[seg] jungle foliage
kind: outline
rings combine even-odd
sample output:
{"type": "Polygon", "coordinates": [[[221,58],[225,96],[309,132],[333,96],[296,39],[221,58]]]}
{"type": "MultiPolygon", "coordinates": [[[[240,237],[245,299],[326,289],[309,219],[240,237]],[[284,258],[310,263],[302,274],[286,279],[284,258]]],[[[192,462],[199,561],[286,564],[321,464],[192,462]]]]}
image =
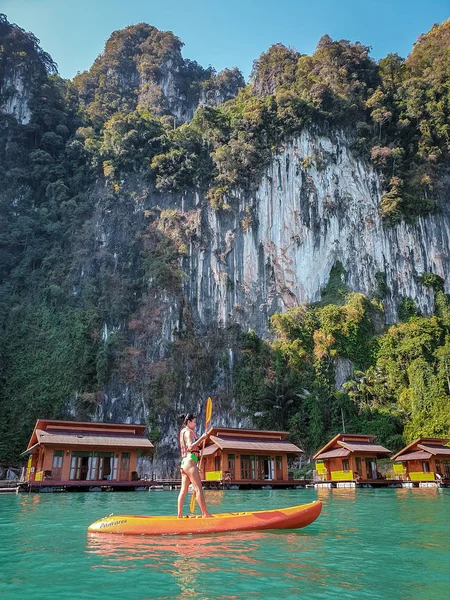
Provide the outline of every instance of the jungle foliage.
{"type": "Polygon", "coordinates": [[[371,433],[377,435],[378,441],[394,451],[418,437],[444,437],[450,434],[450,297],[441,290],[436,292],[436,316],[422,317],[417,312],[381,333],[377,333],[376,323],[379,305],[360,294],[349,293],[342,305],[306,306],[288,310],[285,314],[276,314],[270,319],[275,340],[269,344],[250,332],[244,339],[242,363],[236,368],[237,391],[240,401],[247,406],[261,426],[291,431],[292,438],[308,452],[316,451],[327,440],[343,430],[342,417],[347,433],[371,433]],[[348,368],[347,381],[336,390],[336,371],[342,364],[348,368]]]}

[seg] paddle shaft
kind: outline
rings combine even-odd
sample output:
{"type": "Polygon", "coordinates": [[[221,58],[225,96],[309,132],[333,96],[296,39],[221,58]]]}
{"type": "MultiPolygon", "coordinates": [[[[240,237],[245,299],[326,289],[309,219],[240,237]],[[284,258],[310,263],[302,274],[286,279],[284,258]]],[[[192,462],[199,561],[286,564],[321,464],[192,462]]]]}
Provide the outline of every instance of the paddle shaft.
{"type": "MultiPolygon", "coordinates": [[[[206,414],[205,431],[207,432],[210,426],[210,423],[212,414],[212,408],[213,407],[208,404],[207,411],[206,409],[206,414]]],[[[204,455],[204,451],[206,444],[206,437],[203,442],[202,452],[200,460],[199,469],[201,473],[204,455]]],[[[208,403],[210,403],[212,399],[208,398],[208,403]]]]}
{"type": "MultiPolygon", "coordinates": [[[[206,406],[205,425],[205,432],[208,431],[210,424],[212,413],[212,400],[208,397],[206,406]]],[[[196,499],[196,494],[195,489],[192,494],[190,505],[190,512],[193,513],[195,509],[196,499]]],[[[201,458],[200,459],[199,467],[200,477],[203,463],[204,451],[206,444],[206,437],[203,442],[201,458]]]]}

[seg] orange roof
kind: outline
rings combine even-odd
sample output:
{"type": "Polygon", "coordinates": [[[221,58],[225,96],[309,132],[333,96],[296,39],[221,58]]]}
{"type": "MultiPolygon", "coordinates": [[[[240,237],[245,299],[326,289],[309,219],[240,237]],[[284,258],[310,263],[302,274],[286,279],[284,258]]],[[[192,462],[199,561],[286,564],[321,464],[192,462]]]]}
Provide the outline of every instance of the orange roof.
{"type": "Polygon", "coordinates": [[[38,419],[28,445],[27,450],[39,444],[80,445],[112,446],[148,448],[154,447],[144,434],[146,425],[86,422],[47,420],[38,419]]]}
{"type": "Polygon", "coordinates": [[[446,446],[450,440],[447,438],[418,438],[394,455],[390,460],[402,460],[402,456],[413,452],[417,450],[427,451],[430,455],[435,454],[450,454],[450,447],[446,446]]]}
{"type": "Polygon", "coordinates": [[[416,451],[418,452],[414,452],[401,455],[397,460],[400,462],[414,460],[427,460],[431,457],[430,453],[423,451],[416,451]]]}
{"type": "Polygon", "coordinates": [[[391,451],[384,447],[373,443],[377,436],[366,434],[347,434],[339,433],[314,455],[315,460],[324,458],[323,455],[329,451],[341,448],[344,448],[350,452],[364,452],[378,454],[390,454],[391,451]]]}
{"type": "MultiPolygon", "coordinates": [[[[244,451],[282,452],[298,454],[304,452],[294,444],[284,440],[273,440],[261,438],[255,436],[251,438],[226,437],[219,437],[211,434],[211,440],[217,448],[214,450],[209,450],[210,446],[206,446],[207,454],[212,454],[218,449],[222,450],[226,449],[244,451]]],[[[260,432],[254,431],[255,434],[260,432]]]]}
{"type": "Polygon", "coordinates": [[[442,445],[432,445],[418,444],[418,448],[433,455],[450,455],[450,447],[442,445]]]}
{"type": "Polygon", "coordinates": [[[289,436],[289,432],[282,431],[268,430],[242,429],[238,428],[213,427],[210,435],[216,435],[221,437],[224,435],[230,437],[246,437],[271,438],[281,440],[285,439],[289,436]]]}
{"type": "Polygon", "coordinates": [[[349,456],[350,452],[348,449],[342,448],[338,448],[336,449],[327,451],[323,453],[317,455],[313,458],[320,459],[321,459],[345,457],[349,456]]]}
{"type": "Polygon", "coordinates": [[[365,443],[353,443],[342,441],[338,441],[338,444],[344,448],[348,449],[351,452],[368,452],[382,454],[390,454],[391,451],[380,445],[371,442],[365,443]]]}
{"type": "Polygon", "coordinates": [[[39,444],[64,445],[89,445],[104,446],[141,447],[154,448],[146,436],[109,434],[86,433],[74,432],[69,433],[63,432],[55,432],[43,431],[38,429],[36,432],[39,444]]]}
{"type": "Polygon", "coordinates": [[[211,455],[215,453],[220,448],[215,444],[209,444],[211,445],[207,445],[202,451],[202,455],[205,456],[211,455]]]}

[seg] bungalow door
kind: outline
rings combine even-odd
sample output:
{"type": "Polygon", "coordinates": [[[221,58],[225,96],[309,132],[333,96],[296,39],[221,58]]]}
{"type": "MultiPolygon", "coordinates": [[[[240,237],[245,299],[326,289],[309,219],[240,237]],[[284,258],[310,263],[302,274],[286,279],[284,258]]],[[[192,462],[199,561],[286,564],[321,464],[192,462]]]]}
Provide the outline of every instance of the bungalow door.
{"type": "Polygon", "coordinates": [[[62,468],[64,455],[64,450],[54,450],[51,474],[51,478],[56,481],[61,481],[62,468]]]}
{"type": "Polygon", "coordinates": [[[377,464],[376,459],[371,458],[367,458],[365,459],[366,467],[366,473],[367,479],[377,479],[377,464]]]}
{"type": "Polygon", "coordinates": [[[272,479],[272,474],[271,461],[269,456],[258,456],[257,458],[258,472],[257,479],[262,480],[268,480],[272,479]]]}
{"type": "Polygon", "coordinates": [[[228,466],[227,471],[229,474],[229,479],[234,481],[235,477],[235,455],[233,454],[228,454],[228,466]]]}
{"type": "Polygon", "coordinates": [[[130,453],[128,452],[123,452],[122,451],[120,460],[119,479],[121,481],[128,481],[130,478],[130,453]]]}
{"type": "Polygon", "coordinates": [[[282,457],[280,456],[276,456],[275,461],[275,467],[276,479],[278,480],[282,480],[283,478],[283,466],[282,457]]]}
{"type": "Polygon", "coordinates": [[[72,480],[85,480],[89,479],[89,474],[91,470],[92,456],[92,452],[82,451],[72,451],[71,464],[69,479],[72,480]]]}
{"type": "Polygon", "coordinates": [[[95,452],[95,456],[98,460],[97,475],[97,480],[117,480],[118,459],[114,457],[114,452],[95,452]]]}

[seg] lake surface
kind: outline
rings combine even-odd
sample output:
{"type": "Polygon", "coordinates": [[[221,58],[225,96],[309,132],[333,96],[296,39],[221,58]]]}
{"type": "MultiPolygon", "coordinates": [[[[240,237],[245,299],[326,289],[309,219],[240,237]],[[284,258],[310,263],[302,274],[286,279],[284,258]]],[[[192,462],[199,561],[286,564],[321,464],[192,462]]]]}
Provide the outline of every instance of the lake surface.
{"type": "Polygon", "coordinates": [[[273,532],[235,533],[199,537],[153,538],[104,535],[88,536],[85,529],[93,520],[111,514],[175,514],[177,492],[29,494],[0,496],[0,597],[7,599],[103,599],[142,600],[150,598],[221,599],[289,598],[439,600],[450,597],[450,489],[372,489],[344,490],[207,491],[207,500],[213,512],[274,508],[309,502],[319,497],[324,503],[323,513],[316,522],[305,529],[273,532]]]}

